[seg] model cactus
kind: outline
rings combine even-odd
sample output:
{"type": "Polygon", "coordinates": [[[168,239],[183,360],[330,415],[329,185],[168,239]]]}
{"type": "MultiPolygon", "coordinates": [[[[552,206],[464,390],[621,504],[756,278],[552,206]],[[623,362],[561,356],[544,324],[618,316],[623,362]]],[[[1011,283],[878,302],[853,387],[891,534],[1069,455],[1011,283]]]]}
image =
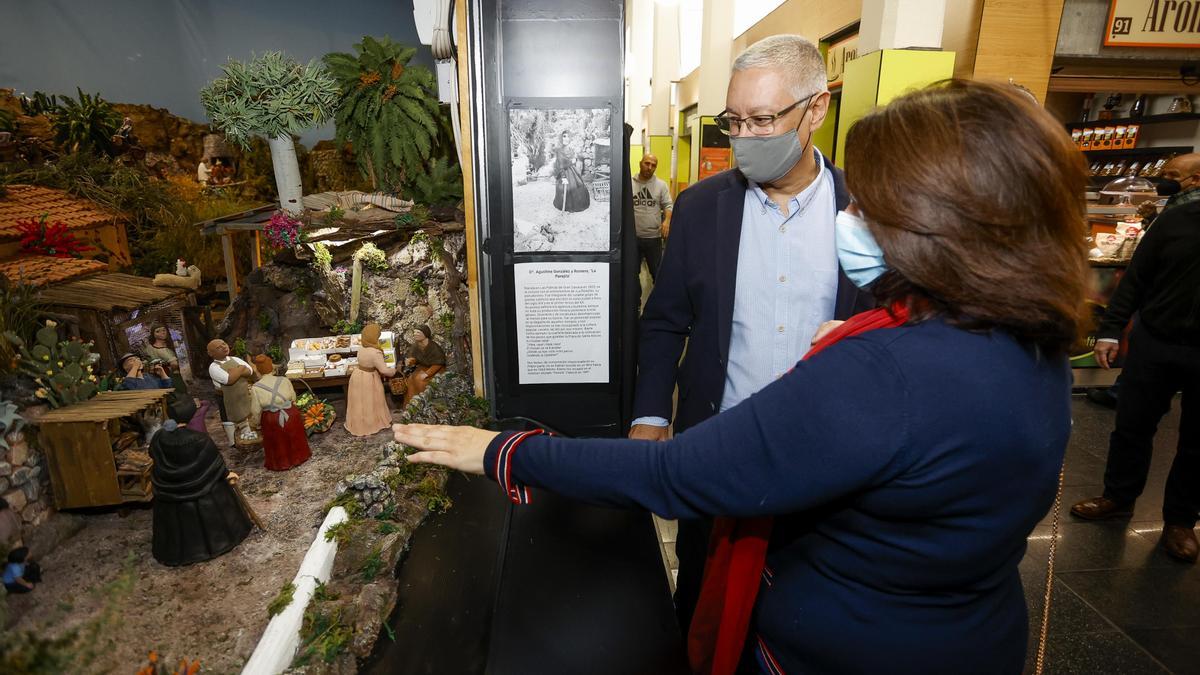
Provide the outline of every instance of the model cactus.
{"type": "Polygon", "coordinates": [[[10,332],[4,336],[16,346],[20,354],[20,370],[33,377],[39,387],[35,395],[47,401],[52,408],[59,408],[89,399],[98,392],[97,378],[93,371],[94,354],[90,350],[93,344],[76,341],[59,341],[54,321],[47,321],[45,326],[38,330],[35,336],[35,344],[27,348],[25,341],[10,332]]]}

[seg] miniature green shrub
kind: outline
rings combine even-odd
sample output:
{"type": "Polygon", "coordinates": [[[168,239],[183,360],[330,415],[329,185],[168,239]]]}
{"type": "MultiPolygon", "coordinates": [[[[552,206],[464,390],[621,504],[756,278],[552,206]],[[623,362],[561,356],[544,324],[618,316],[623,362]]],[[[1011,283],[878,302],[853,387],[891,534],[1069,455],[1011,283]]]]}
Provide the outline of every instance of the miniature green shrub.
{"type": "Polygon", "coordinates": [[[296,588],[293,582],[289,581],[282,587],[280,591],[270,603],[267,608],[269,617],[273,617],[283,612],[293,601],[296,588]]]}
{"type": "MultiPolygon", "coordinates": [[[[6,277],[0,276],[0,335],[12,334],[24,340],[31,338],[38,327],[37,316],[43,305],[38,299],[36,287],[22,283],[10,283],[6,277]]],[[[17,368],[19,352],[15,343],[7,339],[0,339],[0,372],[11,372],[17,368]]]]}
{"type": "Polygon", "coordinates": [[[366,242],[355,254],[355,258],[361,261],[362,265],[371,271],[376,272],[382,272],[388,269],[386,254],[371,242],[366,242]]]}
{"type": "Polygon", "coordinates": [[[330,664],[345,651],[353,636],[353,628],[344,622],[342,607],[327,607],[326,605],[339,597],[329,591],[325,583],[317,585],[310,603],[306,610],[301,632],[301,644],[292,666],[303,666],[319,661],[330,664]]]}
{"type": "Polygon", "coordinates": [[[423,279],[414,276],[410,281],[409,288],[411,293],[415,295],[423,296],[427,294],[427,287],[423,279]]]}
{"type": "Polygon", "coordinates": [[[384,567],[384,561],[382,553],[382,549],[376,546],[371,551],[364,561],[360,569],[360,578],[364,583],[368,583],[372,581],[377,577],[384,567]]]}
{"type": "Polygon", "coordinates": [[[457,164],[451,164],[444,158],[439,158],[429,165],[428,173],[418,175],[414,178],[410,194],[411,199],[422,204],[435,207],[453,206],[463,198],[463,180],[461,172],[457,164]]]}
{"type": "Polygon", "coordinates": [[[324,271],[330,270],[332,265],[332,255],[327,246],[323,242],[319,242],[313,245],[314,261],[315,265],[320,269],[324,271]]]}

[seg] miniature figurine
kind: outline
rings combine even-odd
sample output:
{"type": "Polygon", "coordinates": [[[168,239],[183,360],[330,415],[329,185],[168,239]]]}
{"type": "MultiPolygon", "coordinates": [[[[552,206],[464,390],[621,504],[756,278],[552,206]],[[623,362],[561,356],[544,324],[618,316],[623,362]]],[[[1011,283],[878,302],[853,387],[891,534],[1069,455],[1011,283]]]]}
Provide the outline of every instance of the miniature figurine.
{"type": "Polygon", "coordinates": [[[297,397],[292,384],[287,378],[276,375],[274,362],[267,355],[259,355],[252,359],[261,379],[252,386],[253,406],[260,419],[260,428],[265,457],[265,468],[274,471],[283,471],[303,464],[311,456],[301,412],[294,404],[297,397]]]}
{"type": "Polygon", "coordinates": [[[233,484],[236,478],[228,469],[217,447],[207,433],[196,432],[181,425],[195,415],[195,407],[190,399],[180,398],[169,407],[169,418],[151,440],[150,455],[154,462],[151,477],[154,488],[152,553],[155,559],[164,565],[180,566],[212,559],[232,549],[245,539],[252,528],[252,523],[233,484]]]}
{"type": "Polygon", "coordinates": [[[144,364],[140,357],[128,352],[119,359],[119,367],[124,373],[124,377],[118,388],[124,390],[170,389],[174,387],[161,363],[155,363],[147,374],[144,364]]]}
{"type": "Polygon", "coordinates": [[[391,411],[383,387],[382,378],[395,376],[395,368],[388,367],[378,343],[382,328],[377,324],[371,323],[363,328],[360,341],[361,345],[357,355],[357,367],[350,376],[347,391],[347,403],[345,429],[354,436],[368,436],[391,426],[391,411]]]}
{"type": "Polygon", "coordinates": [[[29,548],[21,546],[9,552],[2,579],[7,592],[11,594],[22,593],[27,593],[33,590],[36,584],[42,581],[40,566],[29,557],[29,548]]]}
{"type": "Polygon", "coordinates": [[[206,159],[201,159],[197,166],[197,180],[202,187],[207,187],[211,179],[212,171],[206,159]]]}
{"type": "Polygon", "coordinates": [[[176,270],[175,275],[182,277],[189,277],[190,272],[185,260],[179,257],[176,262],[176,270]]]}
{"type": "Polygon", "coordinates": [[[151,369],[156,365],[162,365],[174,388],[182,394],[187,394],[187,387],[180,372],[178,357],[171,343],[169,328],[164,324],[156,321],[150,325],[150,339],[142,348],[143,355],[151,369]]]}
{"type": "Polygon", "coordinates": [[[423,325],[410,332],[409,339],[411,346],[405,362],[406,367],[415,368],[405,379],[405,391],[403,406],[407,407],[412,398],[424,391],[433,377],[445,368],[447,361],[444,351],[432,338],[432,331],[428,326],[423,325]]]}
{"type": "Polygon", "coordinates": [[[248,364],[240,358],[230,355],[230,348],[224,340],[214,339],[208,343],[207,351],[213,362],[209,367],[209,375],[213,382],[220,387],[223,405],[223,424],[230,446],[234,446],[237,438],[248,438],[253,434],[250,428],[251,406],[250,384],[253,377],[253,372],[248,364]]]}

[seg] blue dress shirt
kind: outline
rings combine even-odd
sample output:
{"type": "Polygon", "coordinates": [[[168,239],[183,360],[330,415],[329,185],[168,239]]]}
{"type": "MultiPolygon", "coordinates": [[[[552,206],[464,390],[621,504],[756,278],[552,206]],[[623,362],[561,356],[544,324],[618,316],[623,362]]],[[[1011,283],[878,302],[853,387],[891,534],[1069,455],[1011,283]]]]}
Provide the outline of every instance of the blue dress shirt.
{"type": "MultiPolygon", "coordinates": [[[[806,353],[819,325],[833,318],[838,280],[838,264],[834,236],[836,209],[832,174],[824,167],[819,151],[815,154],[820,173],[803,191],[788,201],[787,216],[756,183],[746,191],[739,245],[734,308],[725,388],[719,411],[733,407],[785,373],[806,353]]],[[[660,417],[644,417],[633,420],[634,425],[668,426],[668,420],[660,417]]]]}

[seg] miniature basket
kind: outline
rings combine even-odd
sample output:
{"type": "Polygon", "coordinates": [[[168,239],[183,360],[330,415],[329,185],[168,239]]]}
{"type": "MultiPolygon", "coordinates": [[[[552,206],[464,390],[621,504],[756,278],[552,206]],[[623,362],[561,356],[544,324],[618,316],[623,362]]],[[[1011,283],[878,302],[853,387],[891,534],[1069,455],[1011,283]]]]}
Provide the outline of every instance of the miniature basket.
{"type": "Polygon", "coordinates": [[[389,380],[390,391],[393,396],[403,396],[407,390],[405,378],[399,377],[394,377],[389,380]]]}

